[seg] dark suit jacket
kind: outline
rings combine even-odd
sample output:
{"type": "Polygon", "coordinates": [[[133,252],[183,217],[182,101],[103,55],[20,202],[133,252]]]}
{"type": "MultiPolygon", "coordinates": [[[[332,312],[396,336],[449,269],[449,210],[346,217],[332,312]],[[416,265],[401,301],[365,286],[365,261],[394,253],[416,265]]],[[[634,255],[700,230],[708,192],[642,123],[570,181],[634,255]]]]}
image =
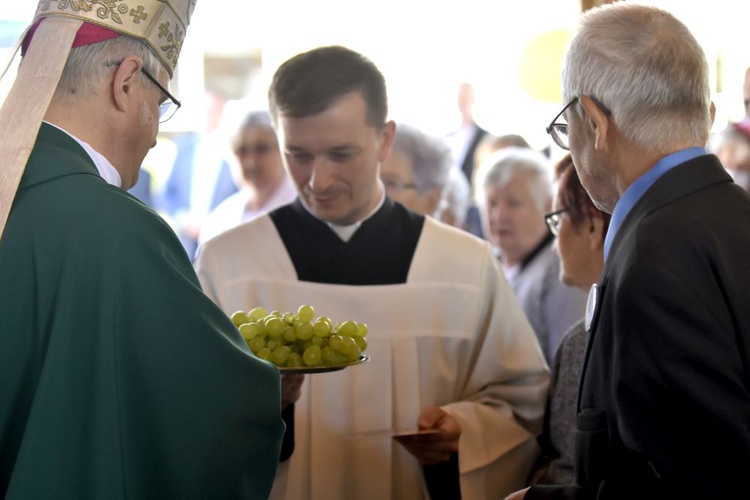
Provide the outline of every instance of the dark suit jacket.
{"type": "MultiPolygon", "coordinates": [[[[488,132],[475,123],[474,126],[474,134],[463,158],[456,160],[473,190],[473,173],[475,168],[474,159],[476,150],[479,144],[488,132]]],[[[469,208],[464,223],[464,229],[469,232],[481,238],[483,237],[483,231],[480,217],[478,209],[473,204],[469,208]]],[[[459,132],[453,132],[448,136],[453,136],[459,132]]]]}
{"type": "Polygon", "coordinates": [[[614,240],[600,282],[600,299],[592,326],[580,388],[577,423],[577,486],[565,488],[533,487],[526,498],[642,499],[746,498],[750,460],[750,196],[731,181],[716,157],[709,155],[692,160],[670,170],[648,190],[626,218],[614,240]]]}
{"type": "Polygon", "coordinates": [[[463,158],[460,160],[461,164],[461,168],[470,184],[472,184],[473,172],[475,167],[474,162],[474,156],[478,145],[487,133],[487,131],[476,124],[474,125],[475,131],[473,137],[469,145],[463,158]]]}

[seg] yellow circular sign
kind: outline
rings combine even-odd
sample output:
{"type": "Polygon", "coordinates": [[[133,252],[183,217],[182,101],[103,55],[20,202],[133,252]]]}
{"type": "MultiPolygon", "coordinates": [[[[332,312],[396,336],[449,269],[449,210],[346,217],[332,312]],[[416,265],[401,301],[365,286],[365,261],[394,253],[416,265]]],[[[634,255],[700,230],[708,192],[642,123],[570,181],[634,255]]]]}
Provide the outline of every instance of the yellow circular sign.
{"type": "Polygon", "coordinates": [[[562,100],[561,91],[561,74],[563,58],[568,45],[573,36],[569,30],[560,29],[545,32],[532,39],[524,48],[521,58],[519,72],[519,79],[521,87],[533,98],[544,102],[558,103],[562,100]]]}

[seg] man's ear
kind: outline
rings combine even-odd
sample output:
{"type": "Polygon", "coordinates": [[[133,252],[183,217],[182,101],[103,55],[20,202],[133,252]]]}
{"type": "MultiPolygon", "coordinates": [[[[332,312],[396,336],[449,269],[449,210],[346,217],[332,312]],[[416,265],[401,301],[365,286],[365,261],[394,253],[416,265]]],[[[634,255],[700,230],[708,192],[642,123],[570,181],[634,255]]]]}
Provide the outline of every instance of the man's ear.
{"type": "Polygon", "coordinates": [[[386,123],[385,124],[380,132],[380,149],[378,157],[380,163],[385,161],[390,153],[395,136],[396,126],[395,122],[391,120],[386,123]]]}
{"type": "Polygon", "coordinates": [[[141,78],[140,72],[143,65],[142,60],[136,56],[127,56],[120,64],[117,68],[114,75],[112,85],[112,94],[115,105],[119,111],[125,111],[128,107],[129,102],[133,99],[134,85],[135,78],[141,78]]]}
{"type": "Polygon", "coordinates": [[[609,122],[608,115],[588,96],[582,95],[579,100],[586,114],[585,123],[590,126],[595,137],[594,149],[599,150],[606,151],[610,137],[607,136],[612,132],[609,122]]]}

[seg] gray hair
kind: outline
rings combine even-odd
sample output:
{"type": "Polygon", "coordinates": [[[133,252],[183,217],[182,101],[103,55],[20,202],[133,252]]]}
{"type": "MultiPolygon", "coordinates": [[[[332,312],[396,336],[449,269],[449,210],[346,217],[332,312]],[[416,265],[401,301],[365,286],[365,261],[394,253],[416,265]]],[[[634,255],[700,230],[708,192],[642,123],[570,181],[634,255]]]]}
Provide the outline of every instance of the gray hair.
{"type": "Polygon", "coordinates": [[[270,115],[266,110],[255,110],[247,113],[240,123],[239,129],[241,130],[252,127],[257,128],[273,129],[273,126],[270,115]]]}
{"type": "Polygon", "coordinates": [[[552,199],[552,188],[551,169],[548,159],[542,154],[531,149],[514,147],[506,147],[491,154],[479,168],[475,180],[475,202],[481,208],[486,204],[486,194],[490,189],[503,186],[515,179],[521,177],[525,179],[531,196],[539,212],[544,212],[550,206],[552,199]]]}
{"type": "Polygon", "coordinates": [[[471,189],[464,173],[458,167],[450,167],[448,176],[435,216],[441,212],[446,211],[450,212],[455,222],[455,226],[462,226],[464,222],[471,203],[471,189]]]}
{"type": "MultiPolygon", "coordinates": [[[[563,95],[566,103],[577,97],[585,95],[595,98],[609,109],[620,132],[638,146],[654,152],[664,152],[687,145],[706,145],[711,130],[709,73],[707,61],[701,47],[685,25],[669,13],[657,8],[623,2],[618,2],[592,9],[582,16],[580,30],[572,42],[563,65],[563,95]]],[[[581,106],[576,106],[577,113],[581,116],[581,106]]]]}
{"type": "Polygon", "coordinates": [[[84,98],[96,92],[100,84],[111,74],[113,66],[117,66],[126,56],[135,55],[142,59],[144,68],[157,78],[161,63],[154,53],[143,42],[127,36],[119,36],[108,40],[71,49],[70,53],[54,95],[54,99],[71,104],[78,98],[84,98]]]}
{"type": "Polygon", "coordinates": [[[251,128],[264,129],[272,132],[275,136],[276,134],[271,117],[269,112],[264,110],[254,110],[245,114],[235,132],[232,136],[230,142],[234,145],[240,142],[244,131],[251,128]]]}
{"type": "Polygon", "coordinates": [[[423,192],[433,187],[437,187],[442,190],[446,185],[452,164],[451,150],[446,142],[442,138],[429,135],[414,127],[406,124],[398,124],[394,138],[393,149],[405,155],[411,163],[418,191],[423,192]]]}

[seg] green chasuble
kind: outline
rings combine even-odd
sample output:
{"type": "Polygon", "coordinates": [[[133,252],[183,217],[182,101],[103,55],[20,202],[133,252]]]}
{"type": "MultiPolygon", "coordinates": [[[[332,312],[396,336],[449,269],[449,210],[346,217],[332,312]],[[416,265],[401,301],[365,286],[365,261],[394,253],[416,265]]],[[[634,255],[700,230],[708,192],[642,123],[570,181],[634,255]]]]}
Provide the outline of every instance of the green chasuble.
{"type": "Polygon", "coordinates": [[[188,258],[170,227],[150,209],[122,190],[104,182],[86,152],[68,135],[45,123],[41,130],[18,191],[0,247],[0,496],[9,499],[194,499],[267,498],[274,478],[284,428],[280,414],[280,384],[278,369],[252,355],[228,317],[204,295],[188,258]]]}

